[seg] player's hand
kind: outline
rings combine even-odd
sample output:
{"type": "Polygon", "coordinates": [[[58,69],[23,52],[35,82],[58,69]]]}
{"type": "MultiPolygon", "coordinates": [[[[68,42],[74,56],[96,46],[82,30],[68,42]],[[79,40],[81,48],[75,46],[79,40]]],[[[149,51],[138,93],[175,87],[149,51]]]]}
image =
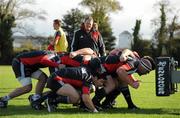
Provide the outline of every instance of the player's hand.
{"type": "Polygon", "coordinates": [[[127,61],[128,57],[130,57],[135,58],[135,57],[134,53],[130,50],[129,49],[125,49],[122,53],[120,57],[120,61],[123,61],[121,62],[126,61],[127,61]]]}
{"type": "Polygon", "coordinates": [[[69,57],[71,58],[73,58],[78,55],[77,54],[76,52],[70,52],[69,57]]]}
{"type": "Polygon", "coordinates": [[[126,61],[128,57],[124,55],[121,55],[120,58],[121,63],[122,62],[126,61]]]}
{"type": "Polygon", "coordinates": [[[94,108],[93,113],[98,113],[98,111],[99,110],[95,109],[94,108]]]}
{"type": "Polygon", "coordinates": [[[90,55],[84,55],[83,58],[84,61],[88,61],[91,60],[92,56],[90,55]]]}
{"type": "Polygon", "coordinates": [[[140,84],[139,81],[135,81],[134,83],[133,81],[132,87],[136,89],[139,88],[140,84]]]}
{"type": "Polygon", "coordinates": [[[104,79],[98,79],[95,77],[93,77],[93,81],[95,86],[98,87],[104,86],[102,85],[106,82],[105,81],[104,79]]]}
{"type": "Polygon", "coordinates": [[[123,50],[118,49],[114,49],[108,53],[110,54],[108,55],[118,55],[119,52],[123,50]]]}
{"type": "Polygon", "coordinates": [[[98,79],[97,82],[99,86],[103,86],[105,82],[105,80],[103,79],[98,79]]]}

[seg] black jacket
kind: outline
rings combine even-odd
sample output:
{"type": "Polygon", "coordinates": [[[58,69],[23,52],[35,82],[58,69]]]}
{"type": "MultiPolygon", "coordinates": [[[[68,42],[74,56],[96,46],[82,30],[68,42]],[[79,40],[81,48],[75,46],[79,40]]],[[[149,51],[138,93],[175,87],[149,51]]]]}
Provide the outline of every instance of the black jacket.
{"type": "Polygon", "coordinates": [[[92,31],[88,33],[85,30],[81,29],[75,32],[71,46],[71,51],[75,51],[83,48],[90,48],[96,52],[99,56],[101,56],[105,55],[105,46],[101,35],[100,34],[99,32],[98,35],[99,33],[98,38],[99,39],[95,40],[93,39],[92,35],[93,31],[92,31]]]}

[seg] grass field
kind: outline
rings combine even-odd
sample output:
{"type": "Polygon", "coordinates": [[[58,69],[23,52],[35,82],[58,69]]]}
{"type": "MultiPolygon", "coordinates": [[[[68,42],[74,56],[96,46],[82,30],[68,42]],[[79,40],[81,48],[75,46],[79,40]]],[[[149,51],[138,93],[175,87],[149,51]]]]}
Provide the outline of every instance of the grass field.
{"type": "MultiPolygon", "coordinates": [[[[92,114],[81,111],[75,107],[71,105],[60,104],[57,111],[52,113],[48,113],[45,109],[41,111],[36,111],[32,109],[31,108],[27,99],[28,96],[34,92],[21,96],[10,101],[7,109],[0,109],[0,117],[5,118],[13,117],[14,118],[42,118],[40,117],[47,118],[53,117],[60,118],[113,118],[166,118],[180,118],[180,92],[178,92],[168,97],[156,97],[155,92],[155,76],[154,72],[149,73],[151,74],[144,76],[140,77],[136,76],[142,81],[140,88],[136,90],[131,88],[132,97],[137,106],[141,108],[140,110],[129,110],[127,109],[127,105],[122,95],[118,97],[117,102],[116,108],[111,110],[106,111],[102,111],[99,113],[92,114]]],[[[0,96],[6,95],[8,92],[12,91],[15,87],[20,86],[20,85],[17,81],[10,66],[0,66],[0,96]]],[[[47,69],[43,70],[47,72],[47,69]]],[[[35,81],[33,81],[34,85],[35,81]]]]}

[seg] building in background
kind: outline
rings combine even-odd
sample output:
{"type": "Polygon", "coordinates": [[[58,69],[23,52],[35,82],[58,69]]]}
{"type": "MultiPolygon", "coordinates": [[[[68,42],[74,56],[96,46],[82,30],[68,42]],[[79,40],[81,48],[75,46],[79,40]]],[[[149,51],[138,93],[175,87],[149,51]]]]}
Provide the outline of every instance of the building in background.
{"type": "Polygon", "coordinates": [[[42,50],[46,48],[46,44],[48,43],[48,38],[46,37],[34,37],[28,36],[30,37],[26,36],[13,36],[14,41],[13,42],[13,47],[15,51],[18,50],[18,51],[21,50],[42,50]]]}
{"type": "Polygon", "coordinates": [[[174,34],[174,38],[178,38],[176,39],[180,38],[180,30],[177,30],[174,34]]]}
{"type": "Polygon", "coordinates": [[[131,45],[133,40],[133,37],[131,33],[127,31],[122,31],[124,32],[120,33],[119,38],[117,42],[116,48],[126,48],[131,49],[131,45]]]}

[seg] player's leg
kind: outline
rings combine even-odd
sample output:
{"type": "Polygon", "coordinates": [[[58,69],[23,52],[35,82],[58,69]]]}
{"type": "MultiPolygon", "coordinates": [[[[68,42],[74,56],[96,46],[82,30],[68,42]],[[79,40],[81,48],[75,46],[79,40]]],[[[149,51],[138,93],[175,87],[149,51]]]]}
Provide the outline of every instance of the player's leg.
{"type": "Polygon", "coordinates": [[[0,98],[0,107],[3,108],[7,107],[7,104],[9,100],[24,94],[30,92],[32,89],[32,82],[30,76],[27,74],[26,74],[24,65],[23,64],[18,61],[20,60],[14,59],[13,60],[12,65],[14,73],[15,73],[17,79],[20,83],[22,86],[17,88],[11,92],[7,95],[0,98]]]}
{"type": "Polygon", "coordinates": [[[44,72],[40,70],[37,70],[31,74],[31,77],[38,80],[37,85],[36,83],[35,94],[33,94],[28,97],[31,107],[35,109],[36,110],[40,110],[44,107],[43,106],[41,103],[43,102],[38,102],[37,100],[41,101],[39,99],[41,98],[43,90],[44,90],[45,85],[47,81],[47,76],[44,72]]]}
{"type": "Polygon", "coordinates": [[[7,103],[9,100],[24,94],[29,93],[32,89],[32,85],[30,80],[32,79],[30,78],[21,78],[23,79],[18,78],[19,81],[22,85],[22,87],[19,87],[14,90],[7,95],[0,98],[0,102],[4,102],[3,101],[5,102],[5,105],[3,106],[3,103],[0,103],[1,104],[0,107],[7,107],[7,103]]]}
{"type": "Polygon", "coordinates": [[[116,98],[121,92],[122,91],[117,90],[117,88],[119,85],[119,83],[117,79],[115,77],[114,80],[116,86],[115,89],[110,92],[106,95],[105,99],[102,103],[102,108],[107,109],[113,108],[114,103],[116,98]]]}
{"type": "Polygon", "coordinates": [[[45,103],[49,112],[54,111],[56,109],[57,105],[57,104],[61,103],[70,104],[77,104],[79,102],[80,98],[79,94],[77,92],[72,86],[68,84],[64,84],[61,88],[58,89],[56,93],[58,95],[55,97],[51,97],[53,96],[48,97],[45,101],[45,103]]]}
{"type": "Polygon", "coordinates": [[[32,97],[32,98],[34,101],[40,98],[45,86],[46,82],[47,82],[47,78],[48,78],[46,74],[42,71],[40,70],[38,70],[34,72],[31,74],[31,77],[37,79],[38,81],[35,88],[35,93],[32,97]]]}
{"type": "Polygon", "coordinates": [[[138,109],[138,107],[134,104],[132,100],[131,95],[129,88],[127,84],[123,84],[119,86],[120,87],[116,89],[118,90],[119,92],[120,90],[123,95],[125,99],[127,104],[128,104],[128,109],[138,109]]]}
{"type": "MultiPolygon", "coordinates": [[[[65,103],[67,104],[72,103],[70,104],[78,103],[78,102],[80,98],[79,94],[71,85],[67,84],[65,84],[62,80],[58,80],[55,78],[59,77],[55,74],[57,73],[52,74],[49,78],[47,84],[48,89],[49,88],[58,95],[56,98],[52,98],[50,97],[45,101],[49,112],[53,111],[54,107],[54,105],[58,104],[59,103],[65,103]]],[[[62,77],[61,79],[63,79],[62,77]]]]}
{"type": "Polygon", "coordinates": [[[95,95],[92,100],[97,109],[101,109],[100,106],[101,108],[101,103],[100,103],[103,98],[110,92],[115,89],[115,85],[116,86],[114,81],[111,77],[107,79],[103,88],[100,88],[95,91],[95,95]]]}
{"type": "Polygon", "coordinates": [[[119,87],[114,90],[108,95],[107,95],[105,100],[103,101],[102,106],[105,108],[112,107],[112,102],[116,99],[119,94],[120,96],[120,93],[122,93],[128,105],[128,109],[138,109],[138,107],[133,103],[130,92],[129,88],[127,84],[121,81],[119,85],[119,87]]]}
{"type": "MultiPolygon", "coordinates": [[[[78,70],[76,69],[66,68],[64,68],[57,71],[50,76],[47,83],[47,87],[49,88],[58,95],[64,96],[68,96],[69,97],[69,101],[66,103],[77,103],[77,100],[79,100],[79,94],[76,89],[69,84],[68,85],[68,80],[70,83],[71,79],[72,78],[68,78],[72,76],[75,77],[73,78],[79,77],[77,73],[78,73],[78,70]],[[67,84],[64,83],[65,80],[67,84]]],[[[74,83],[75,85],[75,82],[74,83]]]]}
{"type": "MultiPolygon", "coordinates": [[[[75,104],[77,104],[79,102],[80,98],[80,96],[76,89],[69,84],[65,84],[55,93],[62,96],[67,96],[69,99],[66,100],[66,103],[75,104]]],[[[60,99],[61,98],[63,97],[59,97],[59,101],[60,99]]],[[[58,100],[58,96],[56,99],[58,100]]]]}

